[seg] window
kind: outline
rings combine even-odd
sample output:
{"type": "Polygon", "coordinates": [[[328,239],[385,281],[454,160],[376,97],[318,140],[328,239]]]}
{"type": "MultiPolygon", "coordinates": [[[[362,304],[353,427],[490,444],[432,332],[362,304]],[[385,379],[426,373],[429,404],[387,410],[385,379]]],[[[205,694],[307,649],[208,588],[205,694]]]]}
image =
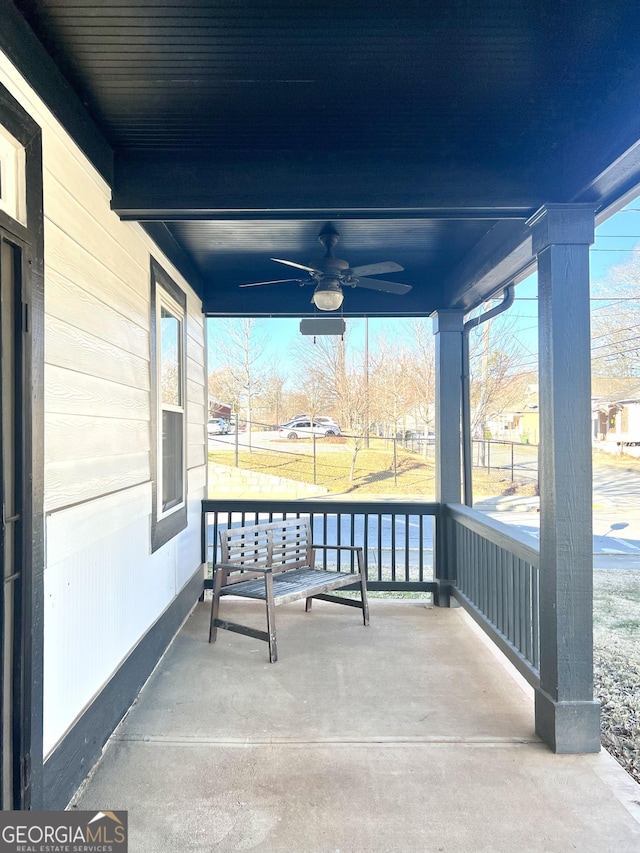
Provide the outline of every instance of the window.
{"type": "Polygon", "coordinates": [[[152,382],[152,457],[153,491],[152,552],[159,548],[186,526],[186,403],[185,380],[186,336],[185,322],[186,295],[157,263],[152,259],[151,266],[151,360],[152,382]]]}
{"type": "Polygon", "coordinates": [[[25,149],[4,127],[0,127],[0,209],[13,219],[26,226],[26,184],[25,149]]]}

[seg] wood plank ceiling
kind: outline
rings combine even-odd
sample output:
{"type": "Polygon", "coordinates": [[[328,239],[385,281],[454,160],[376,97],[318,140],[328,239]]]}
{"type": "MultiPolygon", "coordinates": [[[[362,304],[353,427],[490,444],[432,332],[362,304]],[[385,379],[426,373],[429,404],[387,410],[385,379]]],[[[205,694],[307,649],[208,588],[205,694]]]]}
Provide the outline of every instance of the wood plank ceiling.
{"type": "Polygon", "coordinates": [[[391,259],[406,270],[391,276],[414,286],[410,294],[401,297],[357,289],[346,294],[345,314],[426,314],[437,308],[473,305],[532,261],[524,222],[542,203],[586,201],[603,211],[640,180],[640,70],[638,6],[627,0],[488,0],[480,3],[467,0],[340,0],[108,0],[16,0],[15,4],[86,107],[115,154],[113,207],[121,216],[146,222],[152,233],[172,237],[199,272],[206,311],[221,314],[299,314],[309,312],[309,292],[288,284],[242,292],[241,282],[287,277],[271,256],[306,263],[323,252],[315,239],[325,222],[332,221],[343,237],[336,253],[354,265],[391,259]]]}

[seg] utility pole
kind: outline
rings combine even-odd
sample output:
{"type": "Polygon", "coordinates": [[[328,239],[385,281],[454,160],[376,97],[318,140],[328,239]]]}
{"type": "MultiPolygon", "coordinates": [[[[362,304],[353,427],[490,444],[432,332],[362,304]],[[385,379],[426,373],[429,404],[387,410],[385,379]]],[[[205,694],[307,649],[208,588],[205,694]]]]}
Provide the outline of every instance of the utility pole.
{"type": "Polygon", "coordinates": [[[369,336],[368,317],[365,317],[365,331],[364,354],[365,393],[365,447],[369,449],[369,430],[370,426],[369,405],[369,336]]]}

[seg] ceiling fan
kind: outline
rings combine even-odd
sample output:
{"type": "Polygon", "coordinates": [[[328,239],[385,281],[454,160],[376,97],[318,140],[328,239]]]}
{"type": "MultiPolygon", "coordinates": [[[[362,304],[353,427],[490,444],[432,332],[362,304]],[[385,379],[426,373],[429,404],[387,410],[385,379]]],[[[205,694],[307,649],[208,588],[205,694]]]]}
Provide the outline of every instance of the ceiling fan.
{"type": "Polygon", "coordinates": [[[342,290],[344,286],[368,288],[402,296],[411,290],[411,285],[402,284],[397,282],[371,278],[367,276],[403,271],[403,267],[391,261],[375,263],[351,268],[346,260],[337,258],[333,253],[333,248],[341,237],[330,222],[319,233],[318,239],[326,250],[326,254],[311,265],[305,265],[288,260],[274,258],[270,260],[304,271],[308,274],[308,278],[295,278],[255,282],[240,285],[240,287],[250,287],[295,282],[302,286],[312,284],[316,286],[311,300],[320,311],[334,311],[341,307],[344,297],[342,290]]]}

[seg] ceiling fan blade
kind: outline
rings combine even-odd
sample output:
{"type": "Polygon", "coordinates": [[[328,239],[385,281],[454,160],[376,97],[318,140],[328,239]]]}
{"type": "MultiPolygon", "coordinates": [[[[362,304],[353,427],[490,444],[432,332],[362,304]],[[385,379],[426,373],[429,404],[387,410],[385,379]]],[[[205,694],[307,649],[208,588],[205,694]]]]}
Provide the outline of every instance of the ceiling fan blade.
{"type": "Polygon", "coordinates": [[[239,285],[241,288],[258,286],[289,282],[297,282],[301,284],[306,282],[300,279],[286,279],[282,280],[275,280],[256,282],[248,283],[239,285]]]}
{"type": "Polygon", "coordinates": [[[389,261],[359,266],[346,271],[355,277],[362,276],[373,275],[403,271],[405,268],[394,262],[389,261]]]}
{"type": "Polygon", "coordinates": [[[412,286],[396,282],[377,279],[359,278],[355,286],[401,295],[405,294],[411,290],[412,286]]]}
{"type": "Polygon", "coordinates": [[[311,274],[316,273],[321,273],[321,271],[308,266],[303,265],[292,261],[275,258],[271,258],[272,261],[278,262],[295,268],[304,270],[311,274]]]}

